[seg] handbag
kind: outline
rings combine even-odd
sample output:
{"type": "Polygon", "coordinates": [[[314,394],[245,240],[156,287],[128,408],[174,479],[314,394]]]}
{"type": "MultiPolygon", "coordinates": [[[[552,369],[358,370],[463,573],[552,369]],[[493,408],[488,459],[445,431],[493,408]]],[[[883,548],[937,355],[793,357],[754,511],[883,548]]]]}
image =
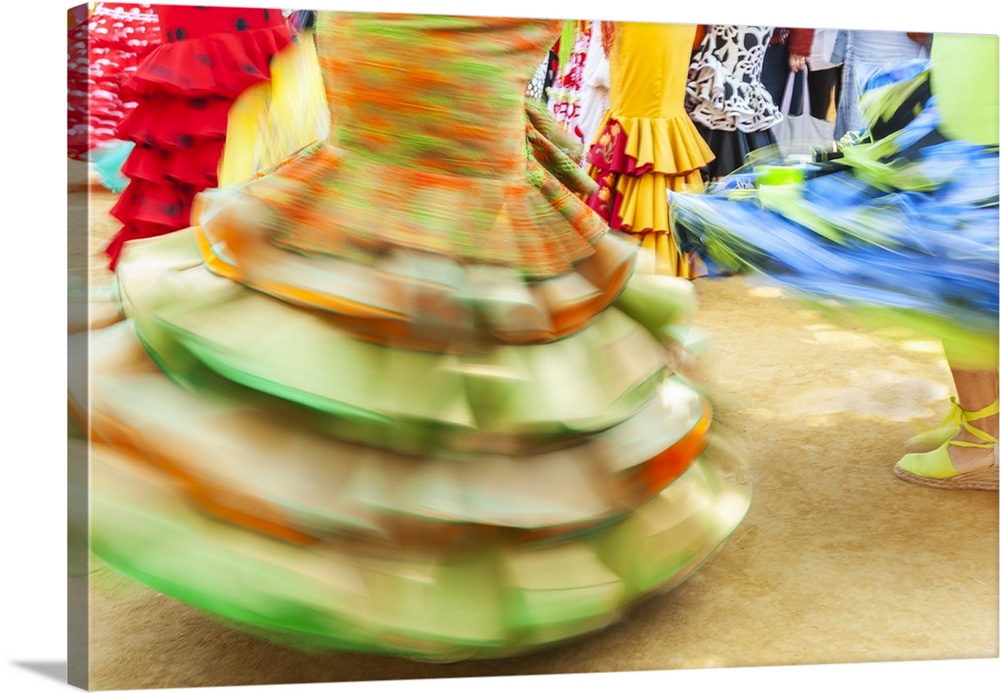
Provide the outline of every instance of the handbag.
{"type": "Polygon", "coordinates": [[[780,108],[784,118],[771,128],[783,157],[806,155],[811,156],[816,153],[832,151],[836,145],[834,135],[834,123],[824,119],[812,117],[807,81],[808,77],[808,68],[804,68],[798,73],[790,73],[788,79],[780,108]],[[791,115],[791,103],[796,74],[802,74],[804,83],[801,92],[800,111],[801,115],[791,115]]]}

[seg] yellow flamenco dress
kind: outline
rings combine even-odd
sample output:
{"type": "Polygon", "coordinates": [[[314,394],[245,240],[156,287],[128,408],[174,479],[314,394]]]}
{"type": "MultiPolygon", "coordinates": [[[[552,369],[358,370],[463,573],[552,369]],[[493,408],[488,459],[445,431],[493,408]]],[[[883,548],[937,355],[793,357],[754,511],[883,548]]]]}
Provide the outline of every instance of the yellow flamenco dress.
{"type": "Polygon", "coordinates": [[[644,247],[655,251],[657,273],[692,279],[705,273],[703,266],[696,256],[679,246],[671,230],[667,191],[698,193],[703,190],[702,169],[715,157],[685,110],[685,89],[697,25],[624,22],[614,22],[610,38],[610,106],[588,151],[588,173],[600,187],[587,201],[613,229],[630,232],[644,247]]]}
{"type": "Polygon", "coordinates": [[[747,513],[750,493],[712,435],[712,407],[702,391],[670,368],[684,349],[684,324],[693,309],[693,287],[681,279],[635,274],[637,248],[614,232],[539,160],[523,86],[559,31],[559,21],[319,12],[315,39],[330,112],[328,134],[244,182],[201,195],[193,228],[126,245],[115,276],[123,320],[89,333],[90,388],[71,382],[72,411],[83,412],[90,441],[90,547],[99,558],[136,580],[244,629],[295,647],[367,651],[440,661],[513,655],[564,641],[609,625],[641,597],[677,586],[719,549],[747,513]]]}

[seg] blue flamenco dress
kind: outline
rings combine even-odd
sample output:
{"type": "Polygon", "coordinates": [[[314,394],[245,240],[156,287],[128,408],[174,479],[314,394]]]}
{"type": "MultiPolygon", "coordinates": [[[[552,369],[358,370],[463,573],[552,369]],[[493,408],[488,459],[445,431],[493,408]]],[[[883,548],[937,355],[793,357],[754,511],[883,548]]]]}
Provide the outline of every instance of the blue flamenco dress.
{"type": "Polygon", "coordinates": [[[702,195],[672,194],[677,233],[702,249],[718,271],[747,274],[785,290],[836,319],[847,318],[896,333],[938,338],[953,368],[983,369],[996,368],[998,348],[998,196],[996,36],[936,35],[930,61],[913,62],[869,74],[861,101],[868,126],[850,144],[843,140],[840,153],[807,163],[783,161],[778,154],[757,156],[752,164],[714,185],[702,195]]]}

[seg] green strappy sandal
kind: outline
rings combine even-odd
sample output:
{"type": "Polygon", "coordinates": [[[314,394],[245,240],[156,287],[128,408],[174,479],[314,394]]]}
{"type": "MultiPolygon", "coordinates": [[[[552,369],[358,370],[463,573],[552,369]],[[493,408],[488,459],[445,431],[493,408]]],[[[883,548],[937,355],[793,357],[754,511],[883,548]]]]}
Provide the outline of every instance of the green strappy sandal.
{"type": "Polygon", "coordinates": [[[897,476],[909,482],[940,488],[986,490],[997,491],[1000,479],[995,453],[992,465],[983,468],[961,473],[956,470],[951,460],[948,450],[950,446],[990,449],[995,449],[997,438],[973,426],[971,422],[996,414],[1000,408],[1000,401],[974,412],[966,412],[958,406],[959,426],[945,442],[930,452],[906,454],[896,465],[894,471],[897,476]],[[981,442],[962,441],[953,439],[962,427],[981,442]]]}
{"type": "MultiPolygon", "coordinates": [[[[950,397],[951,408],[942,421],[936,427],[918,433],[906,441],[906,450],[914,452],[927,452],[939,447],[944,444],[957,434],[961,427],[963,412],[955,397],[950,397]]],[[[980,412],[970,412],[970,421],[985,415],[980,412]]]]}

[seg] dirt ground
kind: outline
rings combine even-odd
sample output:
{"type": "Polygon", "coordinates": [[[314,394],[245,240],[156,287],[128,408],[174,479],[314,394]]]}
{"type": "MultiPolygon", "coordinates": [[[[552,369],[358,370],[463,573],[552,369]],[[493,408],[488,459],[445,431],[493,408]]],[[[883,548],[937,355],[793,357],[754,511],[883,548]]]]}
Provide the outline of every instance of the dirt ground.
{"type": "MultiPolygon", "coordinates": [[[[89,624],[89,662],[69,662],[70,670],[88,676],[91,690],[412,679],[941,659],[996,658],[998,654],[998,494],[989,492],[933,490],[901,482],[891,473],[908,437],[944,417],[953,390],[938,344],[929,341],[891,342],[864,328],[833,325],[781,295],[736,278],[696,280],[700,303],[696,325],[704,334],[704,358],[712,378],[720,428],[739,448],[752,480],[753,502],[745,521],[716,556],[680,588],[645,601],[613,627],[569,645],[514,659],[441,665],[357,654],[305,655],[223,627],[191,607],[122,580],[94,561],[89,588],[83,578],[70,582],[78,597],[89,589],[89,613],[71,614],[71,624],[89,624]]],[[[115,196],[98,190],[89,196],[90,233],[86,234],[88,201],[86,171],[79,171],[70,195],[70,270],[100,285],[108,280],[99,251],[118,227],[108,213],[115,196]]]]}

